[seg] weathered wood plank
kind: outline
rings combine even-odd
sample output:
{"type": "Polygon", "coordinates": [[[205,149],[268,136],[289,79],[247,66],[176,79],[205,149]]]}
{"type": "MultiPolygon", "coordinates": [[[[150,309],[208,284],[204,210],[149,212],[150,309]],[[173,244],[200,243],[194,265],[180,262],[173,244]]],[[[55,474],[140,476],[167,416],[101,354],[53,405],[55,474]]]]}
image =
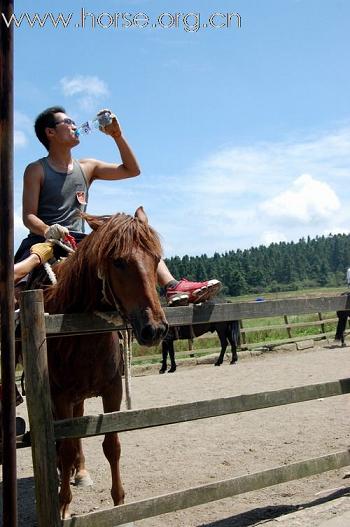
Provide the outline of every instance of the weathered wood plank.
{"type": "MultiPolygon", "coordinates": [[[[164,308],[166,317],[170,325],[186,325],[200,323],[268,317],[282,315],[293,315],[322,312],[327,312],[350,309],[350,296],[345,295],[330,297],[304,298],[275,300],[262,302],[250,302],[219,304],[213,304],[207,303],[199,306],[193,305],[184,307],[164,308]]],[[[124,328],[126,324],[117,316],[115,325],[107,322],[92,314],[83,314],[77,315],[71,314],[69,315],[52,315],[46,317],[46,326],[48,335],[60,333],[64,334],[79,333],[85,332],[88,327],[88,332],[107,331],[124,328]]]]}
{"type": "Polygon", "coordinates": [[[295,463],[285,466],[280,466],[260,472],[233,478],[156,497],[89,514],[78,516],[62,522],[62,527],[108,527],[155,516],[203,504],[294,480],[307,477],[350,465],[350,451],[346,450],[332,454],[295,463]]]}
{"type": "MultiPolygon", "coordinates": [[[[194,305],[183,307],[164,308],[166,317],[170,325],[188,325],[201,323],[260,318],[287,315],[292,315],[343,310],[350,310],[350,295],[340,295],[339,296],[300,298],[293,298],[260,302],[250,302],[215,304],[208,303],[201,305],[194,305]]],[[[116,312],[109,312],[104,315],[111,317],[111,323],[92,313],[72,314],[45,315],[47,338],[58,336],[105,332],[128,328],[132,327],[126,324],[116,312]]],[[[21,339],[17,335],[16,340],[21,339]]]]}
{"type": "Polygon", "coordinates": [[[76,437],[88,437],[114,431],[120,432],[207,418],[289,404],[350,393],[350,378],[326,383],[317,384],[266,392],[189,403],[153,408],[96,415],[58,421],[54,422],[55,435],[56,439],[76,437]]]}
{"type": "Polygon", "coordinates": [[[58,482],[56,464],[56,453],[54,436],[48,372],[43,303],[43,295],[42,290],[22,292],[21,297],[21,317],[23,340],[24,369],[26,377],[26,385],[27,403],[31,434],[32,449],[38,520],[38,527],[59,527],[61,523],[59,514],[58,491],[58,482]]]}

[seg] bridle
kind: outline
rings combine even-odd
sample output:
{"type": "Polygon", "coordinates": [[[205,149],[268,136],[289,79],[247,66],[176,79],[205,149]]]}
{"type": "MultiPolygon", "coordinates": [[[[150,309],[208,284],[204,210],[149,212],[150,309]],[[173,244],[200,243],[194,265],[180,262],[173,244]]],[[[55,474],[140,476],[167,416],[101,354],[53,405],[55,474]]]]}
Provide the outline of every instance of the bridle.
{"type": "Polygon", "coordinates": [[[124,322],[128,322],[128,318],[123,309],[120,302],[115,295],[107,277],[107,272],[105,272],[100,268],[98,268],[97,273],[98,278],[102,281],[102,302],[103,302],[113,307],[118,313],[124,322]]]}

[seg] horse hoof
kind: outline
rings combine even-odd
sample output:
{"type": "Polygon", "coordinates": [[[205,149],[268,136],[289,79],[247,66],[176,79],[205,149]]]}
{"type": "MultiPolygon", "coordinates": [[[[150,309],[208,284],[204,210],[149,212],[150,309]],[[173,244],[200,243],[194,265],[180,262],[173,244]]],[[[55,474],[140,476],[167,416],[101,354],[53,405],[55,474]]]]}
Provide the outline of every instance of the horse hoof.
{"type": "Polygon", "coordinates": [[[16,436],[24,435],[25,433],[26,425],[25,420],[21,417],[16,416],[16,436]]]}
{"type": "Polygon", "coordinates": [[[68,509],[68,506],[65,505],[60,507],[60,516],[62,520],[70,519],[71,517],[71,515],[68,509]]]}
{"type": "Polygon", "coordinates": [[[215,364],[215,366],[219,366],[223,363],[219,362],[215,362],[214,366],[215,364]]]}
{"type": "Polygon", "coordinates": [[[171,367],[168,371],[168,373],[172,373],[176,371],[176,367],[171,367]]]}
{"type": "Polygon", "coordinates": [[[74,481],[75,486],[83,488],[84,487],[94,486],[93,485],[93,481],[89,474],[88,473],[80,475],[81,474],[78,474],[76,475],[74,481]]]}
{"type": "Polygon", "coordinates": [[[166,368],[162,368],[159,370],[159,374],[164,374],[166,372],[166,368]]]}
{"type": "Polygon", "coordinates": [[[229,363],[232,365],[236,364],[237,362],[237,360],[233,360],[229,363]]]}

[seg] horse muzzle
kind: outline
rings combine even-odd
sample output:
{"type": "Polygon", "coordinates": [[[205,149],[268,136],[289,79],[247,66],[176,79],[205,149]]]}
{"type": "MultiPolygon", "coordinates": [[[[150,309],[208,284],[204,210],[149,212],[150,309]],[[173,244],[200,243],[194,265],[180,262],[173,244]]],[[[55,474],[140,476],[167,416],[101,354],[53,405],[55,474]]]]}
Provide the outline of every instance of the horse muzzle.
{"type": "Polygon", "coordinates": [[[145,313],[143,313],[132,317],[130,317],[131,322],[135,336],[139,344],[145,346],[154,346],[159,344],[163,340],[167,333],[169,326],[165,319],[158,322],[152,321],[150,319],[145,313]]]}

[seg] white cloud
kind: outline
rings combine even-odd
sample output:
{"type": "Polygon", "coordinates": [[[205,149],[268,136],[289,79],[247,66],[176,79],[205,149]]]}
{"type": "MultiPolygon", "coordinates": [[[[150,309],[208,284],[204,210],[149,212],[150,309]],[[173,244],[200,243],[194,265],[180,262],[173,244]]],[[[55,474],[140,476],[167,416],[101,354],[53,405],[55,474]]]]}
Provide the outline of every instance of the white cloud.
{"type": "Polygon", "coordinates": [[[278,221],[290,220],[305,223],[305,224],[326,219],[331,218],[334,213],[340,209],[340,202],[336,194],[329,184],[316,180],[310,175],[304,174],[293,181],[290,189],[284,191],[262,203],[260,207],[263,213],[278,221]]]}
{"type": "Polygon", "coordinates": [[[16,110],[14,113],[14,144],[15,148],[19,148],[27,146],[28,142],[28,136],[33,130],[33,125],[31,119],[26,115],[16,110]]]}
{"type": "Polygon", "coordinates": [[[28,229],[23,225],[21,210],[17,209],[19,210],[14,210],[14,235],[15,249],[17,249],[20,243],[28,234],[28,229]]]}
{"type": "Polygon", "coordinates": [[[14,144],[15,148],[21,147],[25,147],[27,145],[28,141],[26,136],[24,132],[20,130],[14,130],[14,144]]]}
{"type": "Polygon", "coordinates": [[[277,231],[264,231],[261,236],[260,243],[263,245],[268,246],[273,243],[286,242],[287,238],[284,233],[277,231]]]}
{"type": "Polygon", "coordinates": [[[94,109],[99,99],[108,96],[110,92],[106,83],[101,79],[96,76],[89,76],[77,75],[71,78],[65,77],[59,80],[63,93],[66,97],[79,96],[79,104],[82,109],[88,111],[94,109]]]}

